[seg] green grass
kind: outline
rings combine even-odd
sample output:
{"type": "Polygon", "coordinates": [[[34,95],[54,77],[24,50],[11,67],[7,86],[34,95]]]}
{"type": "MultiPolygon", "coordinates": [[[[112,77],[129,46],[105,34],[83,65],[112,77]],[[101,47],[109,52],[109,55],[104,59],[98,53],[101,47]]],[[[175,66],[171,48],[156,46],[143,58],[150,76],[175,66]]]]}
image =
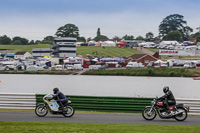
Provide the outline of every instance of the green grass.
{"type": "Polygon", "coordinates": [[[151,48],[146,48],[149,50],[155,53],[156,52],[157,52],[161,49],[151,48]]]}
{"type": "Polygon", "coordinates": [[[31,53],[32,55],[32,49],[35,48],[50,48],[51,45],[49,44],[37,44],[35,45],[0,45],[0,49],[11,49],[11,51],[12,53],[21,52],[25,51],[31,53]]]}
{"type": "Polygon", "coordinates": [[[132,69],[123,69],[109,70],[105,70],[87,71],[82,74],[85,75],[104,75],[127,76],[149,76],[166,77],[199,77],[200,75],[200,69],[193,69],[175,68],[159,68],[161,69],[153,68],[134,68],[132,69]]]}
{"type": "Polygon", "coordinates": [[[55,75],[69,75],[74,73],[75,72],[77,71],[63,70],[52,71],[48,70],[43,70],[41,71],[0,71],[0,74],[40,74],[55,75]]]}
{"type": "Polygon", "coordinates": [[[119,124],[98,124],[90,123],[92,124],[86,123],[68,123],[40,122],[0,122],[0,132],[3,133],[38,133],[88,133],[148,133],[168,133],[172,131],[172,132],[179,133],[199,133],[200,131],[200,126],[178,126],[158,125],[139,125],[119,124]]]}
{"type": "Polygon", "coordinates": [[[142,53],[134,49],[121,47],[122,48],[114,47],[105,47],[105,48],[97,46],[80,46],[82,47],[77,47],[77,55],[83,55],[81,56],[86,57],[88,53],[91,56],[96,56],[101,57],[99,56],[109,57],[107,56],[114,57],[118,57],[123,56],[128,57],[134,54],[140,54],[142,53]],[[97,50],[97,55],[96,53],[97,50]]]}
{"type": "MultiPolygon", "coordinates": [[[[80,46],[82,47],[77,47],[77,55],[83,55],[81,56],[85,57],[89,54],[91,56],[98,56],[98,57],[102,56],[106,57],[109,56],[114,57],[118,57],[123,56],[128,57],[134,54],[137,54],[142,53],[134,49],[128,48],[123,48],[125,47],[120,48],[116,47],[107,47],[103,48],[98,46],[80,46]],[[95,53],[97,50],[97,54],[95,53]]],[[[0,45],[0,49],[11,49],[11,52],[15,53],[21,51],[26,51],[32,54],[32,49],[35,48],[50,48],[51,45],[49,44],[38,44],[34,45],[0,45]]]]}

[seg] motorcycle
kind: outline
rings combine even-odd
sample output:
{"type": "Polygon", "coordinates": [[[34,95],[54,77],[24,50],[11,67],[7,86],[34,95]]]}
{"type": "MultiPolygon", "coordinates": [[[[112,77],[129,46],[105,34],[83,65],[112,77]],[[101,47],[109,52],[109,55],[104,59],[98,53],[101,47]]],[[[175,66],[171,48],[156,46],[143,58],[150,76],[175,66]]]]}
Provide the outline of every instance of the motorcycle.
{"type": "Polygon", "coordinates": [[[75,111],[76,110],[72,107],[71,103],[72,102],[68,100],[68,102],[64,105],[62,106],[64,106],[63,110],[59,110],[59,106],[56,100],[52,98],[54,97],[53,96],[52,94],[48,94],[43,97],[44,104],[38,104],[35,109],[35,114],[40,117],[43,117],[47,115],[47,114],[49,110],[51,114],[55,115],[59,114],[57,115],[61,114],[65,117],[72,117],[74,115],[75,111]]]}
{"type": "Polygon", "coordinates": [[[169,108],[171,112],[172,113],[168,114],[163,104],[163,102],[159,101],[157,97],[156,96],[156,100],[155,98],[151,103],[151,106],[146,106],[143,111],[142,114],[143,118],[147,120],[152,120],[156,118],[157,114],[158,114],[161,119],[168,119],[173,118],[177,120],[178,121],[183,121],[187,118],[187,114],[189,111],[189,107],[184,107],[184,104],[179,104],[172,106],[169,107],[169,108]]]}

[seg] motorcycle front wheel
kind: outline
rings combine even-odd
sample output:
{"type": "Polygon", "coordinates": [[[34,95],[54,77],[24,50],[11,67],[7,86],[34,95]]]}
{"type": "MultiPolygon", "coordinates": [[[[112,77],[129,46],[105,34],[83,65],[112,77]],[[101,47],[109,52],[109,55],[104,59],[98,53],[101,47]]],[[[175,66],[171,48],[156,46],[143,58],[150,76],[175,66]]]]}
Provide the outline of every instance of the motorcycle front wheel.
{"type": "Polygon", "coordinates": [[[35,114],[40,117],[45,117],[43,116],[47,115],[48,111],[48,108],[43,104],[38,104],[35,109],[35,114]]]}
{"type": "Polygon", "coordinates": [[[157,113],[156,113],[156,110],[154,108],[151,110],[151,107],[147,107],[143,110],[142,115],[144,119],[146,119],[146,120],[152,120],[155,119],[155,117],[156,117],[157,113]],[[150,110],[151,110],[151,111],[150,110]]]}
{"type": "Polygon", "coordinates": [[[72,117],[74,115],[75,111],[75,109],[71,106],[66,106],[64,107],[63,116],[68,117],[72,117]]]}
{"type": "Polygon", "coordinates": [[[175,116],[173,117],[178,121],[184,121],[187,117],[187,110],[184,108],[181,107],[177,108],[177,112],[176,110],[177,113],[180,112],[182,113],[178,114],[175,116]]]}

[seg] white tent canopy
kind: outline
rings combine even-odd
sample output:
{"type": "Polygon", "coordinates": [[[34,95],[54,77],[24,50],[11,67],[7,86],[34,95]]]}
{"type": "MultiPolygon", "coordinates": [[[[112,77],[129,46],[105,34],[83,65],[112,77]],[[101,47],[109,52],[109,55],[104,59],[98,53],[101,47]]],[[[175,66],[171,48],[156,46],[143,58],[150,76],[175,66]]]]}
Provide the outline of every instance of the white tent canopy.
{"type": "Polygon", "coordinates": [[[101,42],[101,46],[114,46],[115,47],[116,46],[115,42],[111,41],[103,41],[105,42],[101,42]]]}
{"type": "Polygon", "coordinates": [[[176,41],[163,41],[159,44],[162,45],[177,45],[180,44],[176,41]]]}

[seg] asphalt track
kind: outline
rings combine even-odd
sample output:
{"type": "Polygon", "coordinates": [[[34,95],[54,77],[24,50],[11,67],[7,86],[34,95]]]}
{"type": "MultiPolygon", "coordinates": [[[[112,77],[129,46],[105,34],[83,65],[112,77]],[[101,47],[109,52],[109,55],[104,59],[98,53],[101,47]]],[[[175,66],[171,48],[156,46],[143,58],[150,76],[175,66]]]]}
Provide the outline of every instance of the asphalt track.
{"type": "Polygon", "coordinates": [[[61,115],[52,115],[48,113],[45,117],[40,117],[36,116],[34,112],[0,112],[0,121],[22,121],[41,122],[57,122],[76,123],[95,123],[114,124],[128,124],[147,125],[173,125],[192,126],[200,126],[200,116],[188,116],[188,117],[185,121],[181,122],[179,122],[174,119],[160,119],[157,115],[157,118],[152,121],[148,121],[143,119],[142,115],[128,114],[97,114],[77,113],[72,117],[71,118],[67,118],[61,115]]]}

